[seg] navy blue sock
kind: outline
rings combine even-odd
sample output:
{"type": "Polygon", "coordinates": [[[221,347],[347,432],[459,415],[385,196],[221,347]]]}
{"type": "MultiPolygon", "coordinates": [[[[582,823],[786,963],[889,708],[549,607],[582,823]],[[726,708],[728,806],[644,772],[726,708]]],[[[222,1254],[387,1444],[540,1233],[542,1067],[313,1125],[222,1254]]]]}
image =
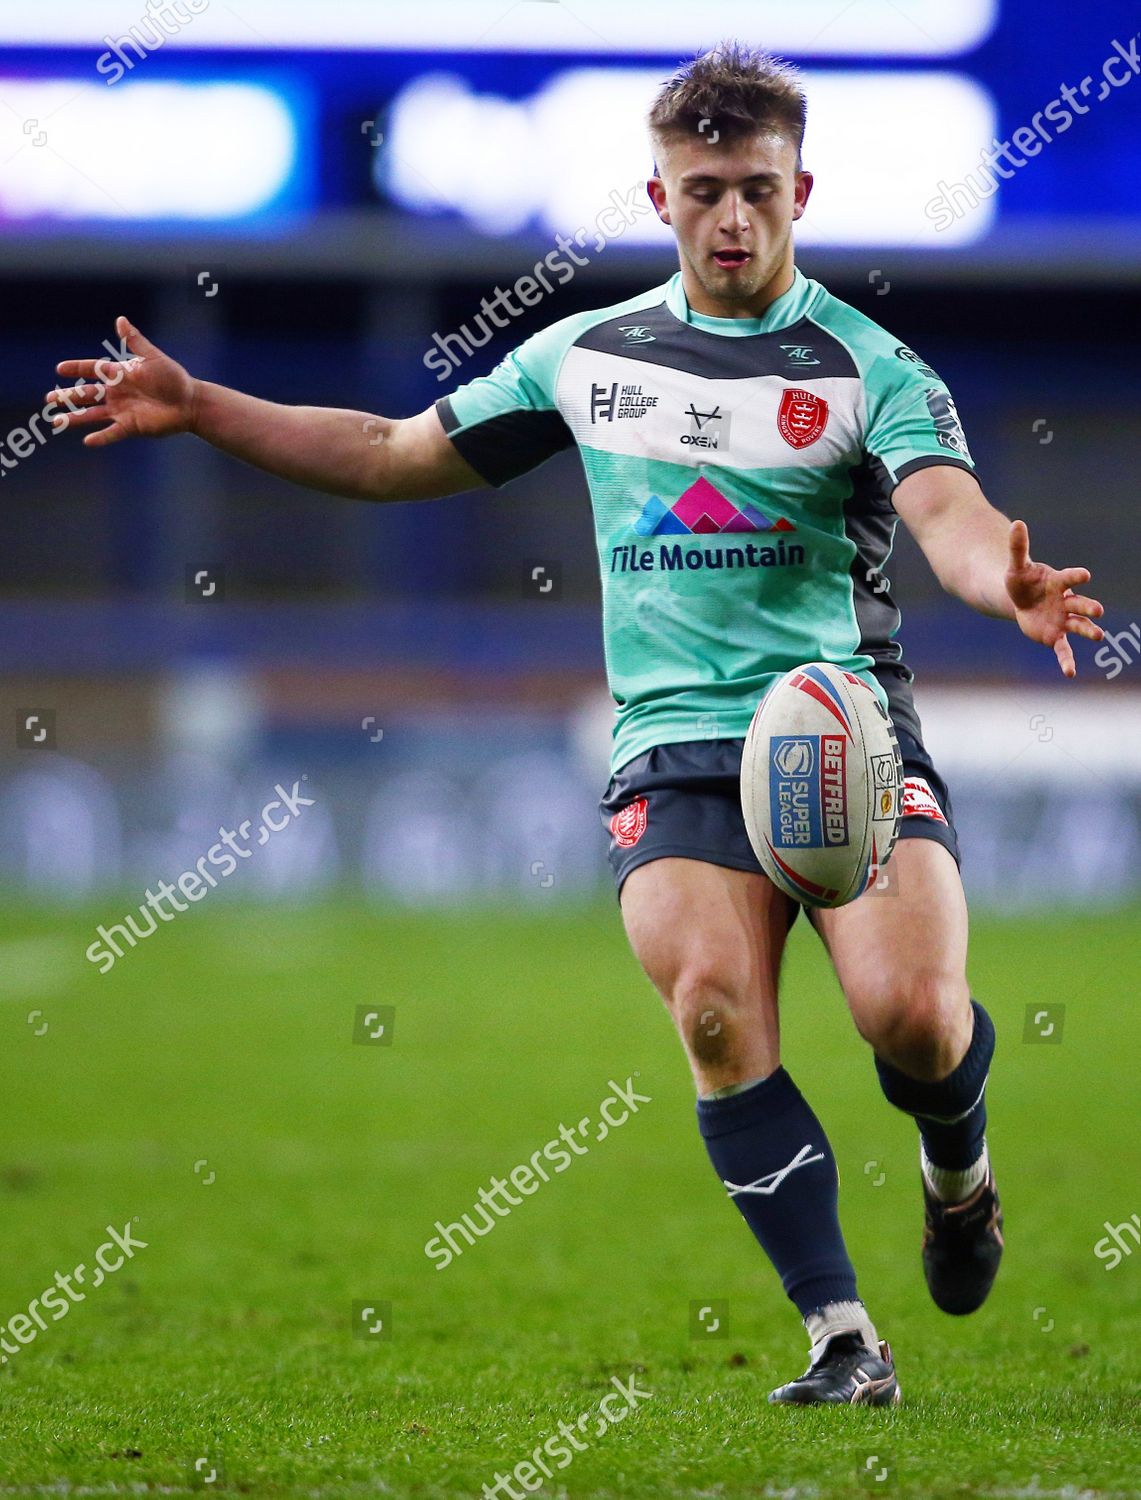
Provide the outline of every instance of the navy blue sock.
{"type": "Polygon", "coordinates": [[[891,1104],[916,1118],[927,1159],[936,1166],[957,1171],[972,1166],[982,1153],[986,1123],[985,1085],[995,1045],[995,1030],[987,1011],[973,999],[974,1025],[972,1039],[965,1056],[953,1072],[935,1083],[912,1079],[876,1054],[875,1063],[883,1093],[891,1104]]]}
{"type": "Polygon", "coordinates": [[[785,1069],[781,1066],[770,1076],[738,1094],[723,1098],[700,1098],[697,1103],[698,1123],[714,1168],[780,1276],[784,1290],[803,1316],[830,1302],[857,1300],[855,1272],[846,1250],[838,1218],[838,1175],[835,1160],[822,1126],[785,1069]]]}

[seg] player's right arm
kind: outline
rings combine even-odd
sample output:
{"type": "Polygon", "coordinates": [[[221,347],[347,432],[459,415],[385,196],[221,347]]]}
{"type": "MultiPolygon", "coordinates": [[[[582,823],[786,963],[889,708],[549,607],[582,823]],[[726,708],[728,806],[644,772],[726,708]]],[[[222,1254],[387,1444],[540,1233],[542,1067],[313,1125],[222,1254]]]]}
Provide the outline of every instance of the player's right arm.
{"type": "Polygon", "coordinates": [[[66,360],[57,366],[57,375],[78,381],[75,386],[53,390],[47,398],[62,410],[54,418],[55,425],[95,428],[83,438],[86,447],[101,447],[132,437],[193,433],[221,451],[299,485],[343,497],[385,501],[428,499],[485,487],[486,481],[467,463],[446,433],[434,406],[409,419],[391,419],[364,412],[277,404],[191,377],[185,369],[151,343],[123,317],[115,325],[130,358],[123,362],[107,359],[66,360]]]}

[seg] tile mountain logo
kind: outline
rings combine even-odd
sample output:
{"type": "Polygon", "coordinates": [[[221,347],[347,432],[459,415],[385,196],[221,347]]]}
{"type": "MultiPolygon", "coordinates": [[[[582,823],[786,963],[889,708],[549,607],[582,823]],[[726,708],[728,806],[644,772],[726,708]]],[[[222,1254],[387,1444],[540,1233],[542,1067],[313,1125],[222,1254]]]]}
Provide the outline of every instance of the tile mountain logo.
{"type": "Polygon", "coordinates": [[[651,495],[634,527],[638,535],[776,532],[793,532],[796,528],[786,519],[770,520],[754,507],[746,503],[737,506],[726,497],[706,478],[701,477],[670,506],[655,495],[651,495]]]}

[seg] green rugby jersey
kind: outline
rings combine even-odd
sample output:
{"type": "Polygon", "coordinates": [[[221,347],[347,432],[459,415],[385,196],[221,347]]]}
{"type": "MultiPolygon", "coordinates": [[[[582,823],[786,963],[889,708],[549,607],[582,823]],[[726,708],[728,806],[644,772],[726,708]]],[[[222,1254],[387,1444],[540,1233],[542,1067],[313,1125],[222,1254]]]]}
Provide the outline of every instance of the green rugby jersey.
{"type": "Polygon", "coordinates": [[[565,318],[522,343],[492,371],[435,403],[445,430],[465,460],[495,488],[577,443],[590,489],[602,579],[606,665],[617,714],[610,760],[614,770],[657,743],[745,736],[756,706],[777,676],[808,660],[825,660],[881,683],[897,723],[919,733],[896,632],[901,618],[881,571],[890,555],[897,521],[891,493],[904,476],[934,463],[975,470],[953,401],[940,376],[888,332],[796,270],[793,285],[755,320],[710,318],[689,308],[679,272],[666,283],[618,305],[565,318]]]}

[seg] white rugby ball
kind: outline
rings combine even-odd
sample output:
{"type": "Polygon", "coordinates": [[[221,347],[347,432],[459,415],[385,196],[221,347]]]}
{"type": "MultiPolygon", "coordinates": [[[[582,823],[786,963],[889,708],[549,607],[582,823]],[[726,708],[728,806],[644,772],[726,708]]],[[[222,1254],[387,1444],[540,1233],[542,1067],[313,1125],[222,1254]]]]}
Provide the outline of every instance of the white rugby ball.
{"type": "Polygon", "coordinates": [[[860,896],[888,862],[898,834],[902,809],[903,767],[894,726],[874,691],[857,676],[828,663],[816,662],[800,666],[779,679],[764,697],[752,720],[744,746],[740,782],[742,808],[750,842],[768,878],[803,905],[828,908],[842,906],[860,896]]]}

